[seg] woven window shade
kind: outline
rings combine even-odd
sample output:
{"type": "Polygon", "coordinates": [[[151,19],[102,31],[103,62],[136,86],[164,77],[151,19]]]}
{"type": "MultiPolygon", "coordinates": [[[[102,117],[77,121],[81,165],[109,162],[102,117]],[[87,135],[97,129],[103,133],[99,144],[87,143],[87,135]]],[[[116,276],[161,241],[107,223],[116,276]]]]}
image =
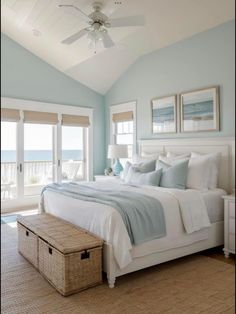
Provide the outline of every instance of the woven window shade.
{"type": "Polygon", "coordinates": [[[1,121],[16,122],[18,122],[20,119],[20,111],[16,109],[13,109],[1,108],[1,121]]]}
{"type": "Polygon", "coordinates": [[[133,119],[133,112],[131,111],[127,111],[129,112],[125,112],[117,113],[113,114],[112,118],[113,122],[117,123],[118,122],[132,121],[133,119]]]}
{"type": "Polygon", "coordinates": [[[38,112],[32,111],[24,111],[24,122],[26,123],[45,124],[49,124],[54,125],[58,123],[58,118],[57,113],[38,112]]]}
{"type": "Polygon", "coordinates": [[[62,114],[62,125],[71,126],[85,127],[89,127],[90,123],[89,118],[88,116],[82,116],[72,115],[62,114]]]}

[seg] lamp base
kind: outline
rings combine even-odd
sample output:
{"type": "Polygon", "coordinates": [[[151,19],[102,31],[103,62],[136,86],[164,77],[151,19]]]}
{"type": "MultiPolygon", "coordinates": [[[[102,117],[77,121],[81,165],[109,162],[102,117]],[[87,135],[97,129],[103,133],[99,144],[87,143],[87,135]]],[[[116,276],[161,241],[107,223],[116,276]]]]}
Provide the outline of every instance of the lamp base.
{"type": "Polygon", "coordinates": [[[123,167],[120,162],[119,159],[116,159],[116,160],[113,166],[113,171],[114,175],[118,176],[123,169],[123,167]]]}

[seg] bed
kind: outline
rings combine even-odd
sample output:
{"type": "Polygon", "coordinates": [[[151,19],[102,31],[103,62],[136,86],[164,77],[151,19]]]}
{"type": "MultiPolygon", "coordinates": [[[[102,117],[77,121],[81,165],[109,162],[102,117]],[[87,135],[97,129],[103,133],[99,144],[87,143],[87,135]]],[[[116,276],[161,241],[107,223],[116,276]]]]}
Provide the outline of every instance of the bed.
{"type": "MultiPolygon", "coordinates": [[[[194,150],[200,153],[204,153],[221,152],[218,189],[211,191],[202,193],[202,197],[206,205],[209,218],[211,223],[210,227],[188,234],[184,230],[179,208],[179,199],[182,194],[178,191],[163,188],[143,186],[142,193],[161,199],[165,212],[166,220],[167,236],[159,239],[156,239],[134,246],[130,243],[129,238],[121,218],[115,209],[105,205],[92,203],[70,198],[66,196],[57,194],[51,191],[45,191],[44,195],[45,211],[66,220],[85,228],[103,238],[105,241],[103,252],[103,269],[107,274],[109,287],[113,288],[117,277],[144,268],[210,248],[223,244],[223,205],[222,196],[232,190],[234,180],[233,175],[234,171],[233,166],[234,162],[234,141],[230,138],[222,138],[221,140],[211,139],[194,139],[188,140],[184,139],[172,140],[142,140],[139,144],[139,151],[140,155],[170,152],[177,153],[189,152],[194,150]]],[[[136,191],[140,192],[140,188],[133,186],[125,186],[116,182],[112,188],[110,182],[108,185],[104,184],[100,188],[105,190],[109,188],[120,189],[125,189],[127,192],[136,191]]]]}

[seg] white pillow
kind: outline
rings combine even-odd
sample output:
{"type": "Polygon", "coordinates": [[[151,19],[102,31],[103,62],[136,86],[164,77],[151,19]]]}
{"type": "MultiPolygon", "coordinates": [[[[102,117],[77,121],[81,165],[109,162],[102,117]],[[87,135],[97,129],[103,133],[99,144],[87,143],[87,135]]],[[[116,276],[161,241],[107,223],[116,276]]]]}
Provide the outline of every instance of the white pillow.
{"type": "Polygon", "coordinates": [[[188,173],[186,185],[187,188],[200,190],[205,191],[203,190],[208,190],[210,174],[210,167],[211,159],[207,157],[201,156],[202,157],[190,158],[189,160],[188,169],[188,173]]]}
{"type": "Polygon", "coordinates": [[[191,153],[191,158],[202,157],[209,158],[210,160],[210,171],[208,184],[208,188],[211,189],[216,189],[218,186],[218,179],[219,169],[220,165],[221,153],[217,153],[207,154],[204,155],[194,152],[191,153]]]}
{"type": "Polygon", "coordinates": [[[184,154],[186,155],[172,156],[171,158],[169,154],[169,158],[167,154],[167,156],[160,155],[158,160],[159,160],[165,163],[170,165],[171,166],[172,166],[177,163],[180,162],[188,160],[190,157],[190,155],[188,154],[184,154]]]}
{"type": "Polygon", "coordinates": [[[128,173],[129,169],[132,165],[131,162],[127,161],[125,165],[124,169],[120,174],[120,178],[121,180],[125,180],[126,177],[128,173]]]}

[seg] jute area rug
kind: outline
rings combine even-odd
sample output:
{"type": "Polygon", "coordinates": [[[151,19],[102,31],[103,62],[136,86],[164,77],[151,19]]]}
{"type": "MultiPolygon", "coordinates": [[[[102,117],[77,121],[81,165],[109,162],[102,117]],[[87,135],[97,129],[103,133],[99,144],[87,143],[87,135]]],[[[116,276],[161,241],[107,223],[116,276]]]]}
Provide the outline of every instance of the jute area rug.
{"type": "Polygon", "coordinates": [[[199,254],[183,258],[120,277],[117,280],[115,289],[109,289],[104,279],[104,284],[65,298],[57,293],[50,285],[17,251],[17,229],[2,223],[2,250],[1,254],[2,268],[2,275],[1,279],[2,293],[1,299],[2,307],[1,313],[8,313],[21,314],[30,313],[34,314],[41,313],[64,313],[72,314],[77,313],[86,314],[99,313],[104,314],[109,313],[130,313],[134,314],[145,313],[171,313],[175,314],[182,313],[234,313],[234,274],[235,270],[234,266],[199,254]]]}

